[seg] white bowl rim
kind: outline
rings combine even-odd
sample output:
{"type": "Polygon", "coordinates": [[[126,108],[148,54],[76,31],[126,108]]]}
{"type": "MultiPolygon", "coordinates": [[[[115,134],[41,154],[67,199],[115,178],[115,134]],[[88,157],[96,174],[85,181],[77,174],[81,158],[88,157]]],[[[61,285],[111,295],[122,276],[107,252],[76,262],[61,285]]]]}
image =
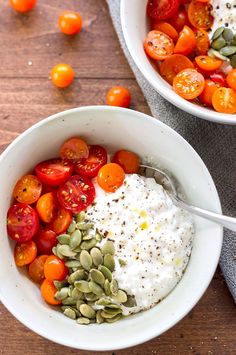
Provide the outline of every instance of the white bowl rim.
{"type": "MultiPolygon", "coordinates": [[[[205,164],[201,158],[191,145],[177,132],[162,122],[146,114],[129,109],[102,105],[96,106],[84,106],[62,111],[43,119],[30,127],[16,138],[5,150],[0,156],[0,161],[5,158],[10,151],[26,136],[36,129],[70,113],[79,112],[94,111],[92,112],[107,110],[111,112],[119,112],[124,113],[128,111],[129,114],[134,115],[141,120],[147,120],[159,126],[164,128],[180,138],[189,148],[204,167],[210,183],[211,185],[212,192],[215,196],[215,205],[216,209],[215,212],[222,213],[221,205],[218,193],[213,180],[205,164]]],[[[126,338],[126,342],[122,341],[122,345],[114,347],[110,346],[98,346],[96,349],[90,344],[82,349],[73,345],[69,341],[65,341],[60,339],[56,339],[50,336],[43,327],[39,329],[31,323],[21,314],[9,304],[7,298],[3,298],[0,294],[0,300],[4,306],[8,309],[10,313],[24,325],[37,334],[53,342],[66,346],[88,351],[111,351],[124,349],[144,343],[156,337],[157,335],[155,330],[147,336],[131,342],[126,338]]],[[[219,261],[223,240],[223,228],[218,225],[218,233],[221,238],[221,242],[218,248],[215,252],[215,264],[210,275],[204,280],[202,289],[193,301],[188,306],[182,314],[177,317],[170,323],[166,326],[158,336],[170,329],[175,325],[189,313],[203,295],[208,287],[213,277],[219,261]]]]}
{"type": "Polygon", "coordinates": [[[125,20],[126,16],[125,14],[126,10],[127,2],[126,0],[121,0],[120,10],[120,14],[122,29],[127,47],[135,63],[139,69],[155,90],[168,101],[175,105],[176,107],[181,109],[186,112],[198,117],[202,118],[202,119],[220,124],[236,125],[236,115],[221,113],[211,110],[202,106],[202,107],[188,101],[176,95],[172,95],[170,101],[170,96],[171,92],[169,88],[163,86],[161,82],[159,84],[158,80],[147,71],[143,66],[139,56],[133,48],[132,42],[129,36],[128,31],[127,25],[125,20]]]}

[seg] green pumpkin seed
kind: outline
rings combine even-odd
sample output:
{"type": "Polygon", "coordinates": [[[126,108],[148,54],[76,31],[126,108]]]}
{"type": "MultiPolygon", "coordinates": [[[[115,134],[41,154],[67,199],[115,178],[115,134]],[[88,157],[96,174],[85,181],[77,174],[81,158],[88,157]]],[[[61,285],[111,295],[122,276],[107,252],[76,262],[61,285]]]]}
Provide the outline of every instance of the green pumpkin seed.
{"type": "Polygon", "coordinates": [[[118,294],[118,292],[119,290],[117,281],[114,279],[113,279],[110,284],[110,288],[112,295],[117,296],[118,294]]]}
{"type": "Polygon", "coordinates": [[[231,57],[230,58],[230,63],[234,69],[235,67],[236,69],[236,54],[231,57]]]}
{"type": "Polygon", "coordinates": [[[101,242],[103,238],[103,237],[97,230],[95,238],[98,242],[101,242]]]}
{"type": "Polygon", "coordinates": [[[68,234],[62,234],[58,236],[57,239],[58,240],[60,244],[67,244],[68,246],[70,239],[70,235],[68,234]]]}
{"type": "Polygon", "coordinates": [[[122,259],[118,259],[120,266],[122,267],[127,265],[126,261],[122,259]]]}
{"type": "Polygon", "coordinates": [[[212,58],[217,58],[224,61],[229,61],[229,57],[228,59],[227,57],[222,55],[217,51],[212,48],[210,48],[208,52],[208,56],[210,56],[212,58]]]}
{"type": "Polygon", "coordinates": [[[104,294],[103,288],[99,285],[93,281],[90,281],[89,283],[89,287],[91,291],[92,292],[96,295],[100,297],[101,296],[104,294]]]}
{"type": "Polygon", "coordinates": [[[82,266],[85,270],[90,270],[92,266],[92,259],[89,253],[87,252],[89,251],[83,250],[80,255],[80,262],[82,266]]]}
{"type": "Polygon", "coordinates": [[[68,308],[64,310],[63,314],[69,318],[74,320],[76,319],[76,315],[75,311],[69,308],[68,308]]]}
{"type": "Polygon", "coordinates": [[[60,245],[61,247],[62,245],[58,243],[56,247],[53,248],[53,253],[61,259],[64,259],[64,256],[60,253],[59,249],[60,245]]]}
{"type": "Polygon", "coordinates": [[[137,306],[137,304],[134,296],[127,295],[127,299],[128,298],[126,302],[122,304],[124,305],[124,306],[129,308],[137,306]]]}
{"type": "Polygon", "coordinates": [[[68,296],[71,297],[72,296],[72,292],[74,288],[73,284],[72,286],[71,284],[68,288],[68,296]]]}
{"type": "Polygon", "coordinates": [[[66,309],[70,309],[74,311],[76,313],[76,317],[79,317],[80,316],[80,312],[74,307],[70,306],[61,306],[61,310],[64,312],[66,309]]]}
{"type": "Polygon", "coordinates": [[[69,289],[68,287],[64,287],[59,291],[57,291],[54,297],[58,300],[63,300],[67,298],[68,297],[68,293],[69,289]]]}
{"type": "Polygon", "coordinates": [[[78,301],[76,300],[81,300],[83,297],[83,293],[76,288],[74,288],[71,294],[71,296],[74,300],[78,301]]]}
{"type": "Polygon", "coordinates": [[[67,297],[67,298],[62,300],[62,304],[65,305],[76,305],[76,300],[75,300],[71,297],[67,297]]]}
{"type": "Polygon", "coordinates": [[[79,247],[82,238],[80,230],[75,230],[71,235],[69,242],[69,245],[72,250],[73,250],[79,247]]]}
{"type": "Polygon", "coordinates": [[[80,246],[81,250],[89,250],[96,246],[97,242],[95,238],[92,239],[87,241],[83,241],[80,246]]]}
{"type": "Polygon", "coordinates": [[[84,293],[90,293],[91,291],[91,290],[89,286],[89,282],[84,280],[78,280],[80,281],[75,281],[74,285],[76,288],[77,289],[81,292],[84,293]]]}
{"type": "Polygon", "coordinates": [[[119,303],[123,303],[127,302],[128,299],[127,296],[126,292],[122,290],[118,290],[118,292],[116,296],[113,296],[113,300],[114,300],[119,303]]]}
{"type": "Polygon", "coordinates": [[[82,280],[86,279],[86,274],[84,270],[78,270],[74,272],[69,276],[68,281],[70,284],[74,284],[74,282],[78,280],[82,280]]]}
{"type": "Polygon", "coordinates": [[[94,224],[92,223],[80,222],[76,224],[76,228],[77,228],[82,231],[86,231],[93,228],[94,224]]]}
{"type": "Polygon", "coordinates": [[[93,308],[90,306],[86,304],[82,304],[79,309],[80,313],[85,317],[90,319],[95,317],[95,313],[96,314],[93,308]]]}
{"type": "Polygon", "coordinates": [[[86,241],[86,240],[90,240],[94,238],[94,234],[85,232],[83,234],[83,238],[82,239],[86,241]]]}
{"type": "Polygon", "coordinates": [[[116,315],[115,317],[108,319],[110,318],[106,318],[106,322],[109,323],[113,323],[121,319],[122,315],[120,314],[116,315]]]}
{"type": "Polygon", "coordinates": [[[236,46],[227,46],[225,47],[220,50],[220,54],[227,57],[232,55],[236,53],[236,46]]]}
{"type": "Polygon", "coordinates": [[[98,270],[102,272],[106,279],[108,279],[108,281],[111,281],[112,279],[112,275],[111,271],[107,267],[103,265],[99,265],[98,270]]]}
{"type": "Polygon", "coordinates": [[[64,287],[67,286],[67,281],[60,281],[54,280],[56,281],[53,281],[54,286],[58,289],[56,290],[60,290],[64,287]]]}
{"type": "Polygon", "coordinates": [[[103,254],[103,255],[108,254],[114,255],[115,253],[115,247],[113,242],[111,241],[106,241],[101,248],[101,250],[103,254]]]}
{"type": "Polygon", "coordinates": [[[222,48],[226,45],[226,43],[225,39],[221,36],[219,37],[215,40],[212,42],[211,47],[216,50],[218,50],[222,48]]]}
{"type": "Polygon", "coordinates": [[[73,220],[68,228],[67,232],[71,234],[72,233],[75,231],[76,227],[76,222],[73,220]]]}
{"type": "Polygon", "coordinates": [[[110,284],[108,280],[109,279],[106,279],[103,288],[104,286],[104,289],[106,296],[110,296],[111,295],[110,284]]]}
{"type": "Polygon", "coordinates": [[[77,268],[81,266],[80,262],[77,260],[69,260],[65,262],[65,265],[70,268],[77,268]]]}
{"type": "Polygon", "coordinates": [[[110,304],[110,300],[106,298],[101,298],[95,302],[95,305],[104,306],[106,306],[110,304]]]}
{"type": "Polygon", "coordinates": [[[89,302],[93,302],[97,301],[99,297],[95,294],[93,293],[86,293],[85,295],[85,299],[89,302]]]}
{"type": "Polygon", "coordinates": [[[101,316],[101,312],[103,311],[99,310],[98,310],[96,314],[96,321],[99,325],[100,324],[104,322],[104,318],[101,316]]]}
{"type": "Polygon", "coordinates": [[[104,311],[109,314],[113,315],[114,316],[118,314],[122,314],[122,310],[118,308],[114,309],[116,308],[113,308],[105,307],[104,311]]]}
{"type": "Polygon", "coordinates": [[[82,211],[76,215],[75,219],[77,223],[82,222],[85,220],[86,214],[84,211],[82,211]]]}
{"type": "Polygon", "coordinates": [[[223,26],[218,28],[217,28],[215,32],[213,33],[212,40],[214,40],[218,38],[223,32],[225,28],[223,26]]]}
{"type": "Polygon", "coordinates": [[[101,316],[105,319],[110,319],[116,316],[116,314],[114,315],[115,314],[111,314],[107,312],[104,310],[101,311],[101,316]]]}
{"type": "Polygon", "coordinates": [[[91,322],[90,321],[89,319],[84,317],[81,317],[77,319],[77,323],[81,325],[87,325],[91,322]]]}
{"type": "Polygon", "coordinates": [[[102,272],[96,269],[91,269],[90,272],[91,279],[95,282],[101,285],[103,285],[105,281],[105,278],[102,272]]]}
{"type": "Polygon", "coordinates": [[[61,246],[57,247],[57,253],[59,252],[62,256],[71,257],[77,256],[76,255],[76,253],[71,250],[69,246],[70,245],[59,245],[61,246]]]}
{"type": "Polygon", "coordinates": [[[120,306],[114,303],[111,303],[107,305],[108,308],[119,309],[120,309],[120,306]]]}
{"type": "Polygon", "coordinates": [[[105,267],[106,267],[112,272],[114,271],[115,267],[115,262],[113,256],[111,254],[107,254],[104,256],[104,260],[103,262],[105,267]]]}
{"type": "Polygon", "coordinates": [[[103,257],[101,251],[97,248],[95,247],[91,249],[90,254],[92,258],[92,260],[95,266],[98,266],[103,263],[103,257]]]}
{"type": "Polygon", "coordinates": [[[223,38],[227,41],[231,41],[234,37],[233,31],[231,29],[227,28],[225,28],[222,34],[223,38]]]}
{"type": "Polygon", "coordinates": [[[81,300],[77,300],[76,303],[76,307],[79,312],[79,306],[80,308],[81,304],[84,304],[84,300],[80,299],[81,300]]]}

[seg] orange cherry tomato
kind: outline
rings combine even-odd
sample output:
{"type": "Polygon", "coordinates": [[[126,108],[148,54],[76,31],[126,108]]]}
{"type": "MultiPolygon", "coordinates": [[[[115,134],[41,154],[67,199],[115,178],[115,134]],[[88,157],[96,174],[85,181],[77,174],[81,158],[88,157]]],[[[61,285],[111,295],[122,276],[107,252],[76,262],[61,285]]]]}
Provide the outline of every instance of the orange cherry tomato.
{"type": "Polygon", "coordinates": [[[55,194],[56,193],[50,192],[41,196],[37,202],[36,209],[40,218],[43,222],[47,223],[51,222],[55,214],[57,206],[57,202],[55,194]]]}
{"type": "Polygon", "coordinates": [[[33,262],[37,255],[37,247],[34,241],[31,240],[23,243],[17,243],[15,247],[14,253],[14,257],[16,265],[19,267],[21,267],[29,264],[33,262]]]}
{"type": "Polygon", "coordinates": [[[234,69],[230,71],[226,78],[227,83],[229,87],[235,90],[236,90],[236,69],[234,69]]]}
{"type": "Polygon", "coordinates": [[[125,108],[129,107],[131,100],[131,96],[130,92],[126,88],[119,86],[114,86],[116,87],[112,87],[108,92],[106,96],[106,101],[107,105],[112,106],[124,107],[125,108]]]}
{"type": "Polygon", "coordinates": [[[212,105],[212,98],[214,93],[220,86],[220,84],[218,83],[216,83],[209,79],[206,79],[205,82],[205,86],[203,91],[200,95],[199,98],[202,103],[207,106],[211,107],[212,105]]]}
{"type": "Polygon", "coordinates": [[[189,25],[188,15],[185,9],[184,8],[180,8],[178,12],[169,20],[170,24],[179,32],[182,30],[185,25],[189,25]]]}
{"type": "Polygon", "coordinates": [[[194,50],[196,46],[196,40],[195,35],[192,29],[189,27],[185,25],[182,31],[180,32],[179,37],[174,50],[174,53],[183,54],[183,55],[187,55],[191,54],[194,50]]]}
{"type": "Polygon", "coordinates": [[[86,142],[80,138],[78,137],[74,137],[69,139],[61,146],[60,153],[60,155],[62,159],[71,160],[80,160],[86,158],[88,158],[89,154],[89,148],[86,142]]]}
{"type": "Polygon", "coordinates": [[[48,257],[44,265],[44,274],[46,279],[50,281],[58,280],[59,281],[64,280],[68,274],[68,268],[65,266],[64,261],[61,260],[61,259],[54,255],[52,255],[48,257]]]}
{"type": "Polygon", "coordinates": [[[97,181],[101,188],[108,192],[114,192],[122,185],[125,178],[125,173],[122,167],[119,165],[115,163],[109,163],[100,168],[99,173],[98,171],[97,181]]]}
{"type": "Polygon", "coordinates": [[[152,30],[156,30],[162,32],[166,34],[175,41],[177,41],[178,37],[178,33],[174,27],[170,24],[167,22],[163,21],[153,22],[152,30]]]}
{"type": "Polygon", "coordinates": [[[184,69],[175,76],[173,83],[173,88],[176,93],[187,100],[191,100],[194,99],[200,95],[204,89],[205,81],[204,77],[197,70],[193,69],[184,69]]]}
{"type": "Polygon", "coordinates": [[[48,255],[41,255],[37,257],[36,257],[34,261],[29,265],[28,274],[29,272],[29,277],[36,283],[41,284],[45,278],[44,271],[44,265],[48,257],[48,255]]]}
{"type": "Polygon", "coordinates": [[[71,212],[63,208],[59,208],[55,216],[48,226],[48,229],[52,231],[58,235],[64,233],[68,228],[72,221],[72,216],[71,212]]]}
{"type": "Polygon", "coordinates": [[[57,301],[54,297],[57,291],[56,287],[55,286],[52,281],[45,279],[41,285],[41,294],[43,298],[48,304],[53,305],[60,305],[62,302],[58,300],[57,301]]]}
{"type": "Polygon", "coordinates": [[[208,2],[201,2],[197,0],[193,0],[190,4],[188,8],[188,17],[190,22],[195,28],[208,30],[212,27],[213,21],[213,16],[211,15],[212,5],[208,2]]]}
{"type": "Polygon", "coordinates": [[[160,65],[160,73],[163,78],[169,83],[172,85],[173,83],[174,78],[178,73],[184,69],[189,68],[194,68],[193,64],[188,57],[185,56],[181,54],[173,54],[173,55],[163,61],[160,65]]]}
{"type": "Polygon", "coordinates": [[[42,185],[38,178],[36,176],[32,175],[25,175],[19,180],[18,181],[15,186],[13,191],[13,195],[16,200],[21,203],[32,204],[36,202],[39,198],[41,194],[42,189],[42,185]]]}
{"type": "Polygon", "coordinates": [[[127,174],[137,173],[139,169],[140,163],[140,158],[135,153],[125,150],[120,150],[116,152],[112,159],[112,162],[117,164],[121,166],[127,174]]]}
{"type": "Polygon", "coordinates": [[[73,69],[67,64],[62,63],[55,66],[53,68],[51,72],[51,77],[53,84],[57,87],[61,88],[65,88],[69,86],[73,81],[75,76],[73,69]]]}
{"type": "Polygon", "coordinates": [[[217,112],[232,114],[236,113],[236,92],[231,88],[219,87],[214,93],[212,99],[212,104],[214,108],[217,112]]]}
{"type": "Polygon", "coordinates": [[[216,58],[212,58],[208,56],[198,56],[194,58],[197,64],[202,70],[207,71],[214,71],[218,69],[221,66],[223,62],[220,60],[216,58]]]}
{"type": "Polygon", "coordinates": [[[174,44],[173,40],[169,36],[162,32],[153,30],[148,33],[144,43],[144,48],[145,50],[147,55],[151,58],[155,60],[162,60],[168,58],[174,51],[174,44]]]}
{"type": "Polygon", "coordinates": [[[33,8],[36,4],[37,0],[9,0],[11,6],[15,11],[23,13],[27,12],[33,9],[33,8]]]}
{"type": "Polygon", "coordinates": [[[199,29],[195,31],[196,43],[196,54],[199,55],[206,55],[210,47],[210,42],[208,34],[205,30],[199,29]]]}
{"type": "Polygon", "coordinates": [[[80,32],[82,27],[82,20],[81,16],[78,12],[70,11],[64,11],[60,16],[58,21],[58,25],[61,32],[68,35],[72,35],[76,34],[80,32]]]}

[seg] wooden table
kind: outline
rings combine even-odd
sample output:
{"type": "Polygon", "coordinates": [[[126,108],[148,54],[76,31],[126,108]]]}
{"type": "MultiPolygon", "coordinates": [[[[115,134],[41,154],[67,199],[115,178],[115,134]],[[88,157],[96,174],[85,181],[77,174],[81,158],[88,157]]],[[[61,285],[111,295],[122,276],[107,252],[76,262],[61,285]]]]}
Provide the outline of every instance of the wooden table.
{"type": "MultiPolygon", "coordinates": [[[[110,87],[116,84],[120,84],[129,88],[132,93],[132,108],[149,114],[147,105],[121,50],[111,22],[105,0],[82,0],[78,1],[40,0],[34,11],[24,16],[15,13],[9,6],[7,0],[2,0],[0,6],[0,146],[1,152],[19,134],[36,122],[54,113],[78,106],[103,104],[105,94],[110,87]],[[82,33],[74,38],[67,37],[57,31],[57,17],[63,9],[72,9],[80,11],[84,20],[84,25],[82,33]],[[75,81],[71,87],[65,90],[59,90],[53,87],[49,79],[49,74],[52,67],[59,62],[65,62],[71,65],[75,69],[76,77],[75,81]]],[[[108,355],[147,355],[192,354],[196,355],[209,354],[236,354],[236,329],[235,306],[219,269],[206,293],[196,307],[177,325],[171,330],[147,343],[127,350],[101,353],[108,355]]],[[[22,325],[1,305],[0,310],[1,319],[0,324],[0,354],[14,355],[41,354],[75,354],[88,355],[93,353],[68,349],[44,339],[33,333],[22,325]]]]}

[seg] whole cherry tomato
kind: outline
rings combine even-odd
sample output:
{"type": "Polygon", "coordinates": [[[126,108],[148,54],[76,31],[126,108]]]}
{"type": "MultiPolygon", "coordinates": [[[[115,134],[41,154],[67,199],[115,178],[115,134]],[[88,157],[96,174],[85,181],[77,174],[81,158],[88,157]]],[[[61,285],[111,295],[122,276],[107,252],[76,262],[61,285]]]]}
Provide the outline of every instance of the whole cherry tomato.
{"type": "Polygon", "coordinates": [[[60,16],[58,22],[59,30],[65,34],[70,35],[78,34],[81,30],[82,26],[82,20],[81,16],[78,12],[72,11],[64,11],[60,16]]]}
{"type": "Polygon", "coordinates": [[[66,88],[67,87],[73,82],[75,75],[73,69],[68,64],[60,63],[53,67],[52,71],[51,72],[51,79],[53,83],[56,87],[62,88],[66,88]]]}
{"type": "Polygon", "coordinates": [[[28,12],[33,9],[33,8],[36,4],[37,0],[9,0],[10,4],[15,11],[19,12],[24,13],[28,12]]]}
{"type": "Polygon", "coordinates": [[[115,163],[108,163],[101,168],[98,173],[97,180],[101,188],[108,192],[114,192],[122,185],[125,178],[125,173],[122,167],[119,165],[115,163]]]}
{"type": "Polygon", "coordinates": [[[107,105],[111,106],[115,106],[127,108],[129,107],[131,100],[131,96],[130,92],[126,88],[119,86],[114,86],[116,87],[112,87],[108,92],[106,96],[106,101],[107,105]]]}
{"type": "Polygon", "coordinates": [[[121,166],[127,174],[137,173],[139,169],[140,163],[140,158],[135,153],[125,150],[118,150],[114,155],[112,159],[112,162],[117,164],[121,166]]]}
{"type": "Polygon", "coordinates": [[[54,255],[52,255],[47,258],[45,263],[44,266],[44,274],[46,279],[50,281],[52,281],[56,280],[61,281],[65,279],[68,273],[68,269],[65,265],[64,261],[61,260],[61,259],[54,255]]]}

